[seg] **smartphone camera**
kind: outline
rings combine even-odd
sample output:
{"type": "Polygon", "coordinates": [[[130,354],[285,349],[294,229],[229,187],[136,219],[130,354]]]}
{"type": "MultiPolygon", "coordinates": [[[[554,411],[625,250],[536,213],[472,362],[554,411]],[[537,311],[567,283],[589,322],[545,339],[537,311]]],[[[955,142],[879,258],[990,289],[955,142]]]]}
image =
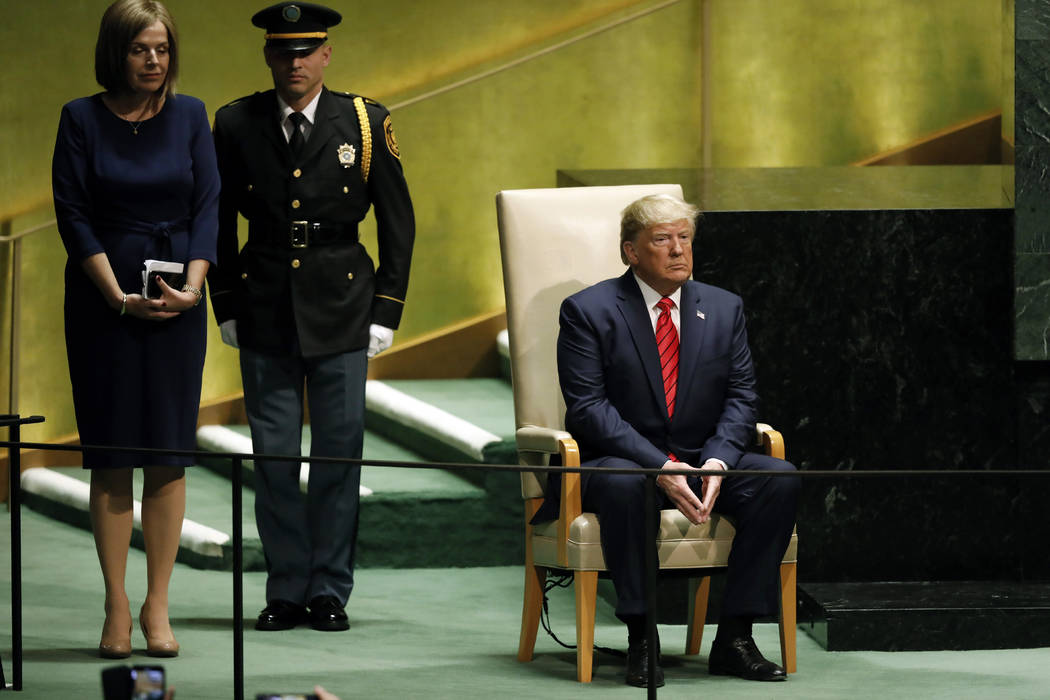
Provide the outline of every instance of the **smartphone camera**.
{"type": "Polygon", "coordinates": [[[143,665],[128,666],[108,667],[102,670],[103,700],[164,700],[166,689],[165,672],[163,666],[143,665]]]}
{"type": "Polygon", "coordinates": [[[159,666],[135,666],[130,670],[133,684],[131,696],[131,700],[164,700],[165,692],[165,673],[163,668],[159,666]]]}

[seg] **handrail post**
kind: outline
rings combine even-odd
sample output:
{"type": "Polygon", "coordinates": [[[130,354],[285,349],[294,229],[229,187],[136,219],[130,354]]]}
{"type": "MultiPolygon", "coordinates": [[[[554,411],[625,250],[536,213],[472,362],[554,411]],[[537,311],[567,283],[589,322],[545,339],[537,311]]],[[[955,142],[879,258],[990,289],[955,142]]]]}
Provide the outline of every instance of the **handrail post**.
{"type": "Polygon", "coordinates": [[[233,572],[233,591],[234,659],[234,700],[244,700],[244,641],[243,618],[243,549],[242,526],[242,458],[236,455],[232,460],[231,482],[232,486],[232,506],[233,572]]]}
{"type": "MultiPolygon", "coordinates": [[[[20,460],[21,442],[20,429],[22,424],[42,423],[45,419],[40,415],[23,418],[16,414],[0,414],[0,425],[9,425],[9,489],[8,502],[11,520],[10,527],[11,549],[11,580],[12,584],[11,603],[12,637],[12,689],[18,691],[22,691],[23,662],[22,595],[21,508],[20,460]]],[[[6,685],[3,673],[2,663],[0,663],[0,690],[5,689],[6,685]]]]}
{"type": "Polygon", "coordinates": [[[657,634],[657,574],[659,563],[658,542],[657,544],[656,476],[652,469],[645,479],[645,531],[647,554],[645,558],[646,598],[647,641],[648,669],[647,697],[651,700],[657,698],[656,671],[658,665],[657,634]]]}
{"type": "Polygon", "coordinates": [[[19,403],[20,329],[22,315],[21,310],[21,271],[22,243],[21,239],[17,239],[12,242],[11,277],[11,305],[9,351],[9,371],[8,412],[14,414],[20,410],[19,403]]]}
{"type": "MultiPolygon", "coordinates": [[[[11,611],[12,633],[12,690],[22,691],[23,642],[22,613],[21,511],[20,472],[20,447],[12,445],[8,447],[9,455],[9,487],[8,502],[10,515],[11,563],[11,611]]],[[[9,427],[9,441],[17,444],[20,440],[20,416],[12,415],[3,417],[11,420],[9,427]]],[[[0,667],[0,680],[4,679],[1,665],[0,667]]]]}

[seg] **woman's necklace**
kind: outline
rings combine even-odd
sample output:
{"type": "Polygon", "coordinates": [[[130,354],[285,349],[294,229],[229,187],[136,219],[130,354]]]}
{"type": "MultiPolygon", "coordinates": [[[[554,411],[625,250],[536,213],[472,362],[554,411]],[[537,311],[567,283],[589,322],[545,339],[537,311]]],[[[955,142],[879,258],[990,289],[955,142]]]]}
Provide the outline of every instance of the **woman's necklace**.
{"type": "Polygon", "coordinates": [[[133,135],[137,135],[139,131],[139,127],[147,120],[147,115],[150,109],[153,100],[147,100],[142,109],[139,113],[139,117],[138,121],[132,121],[129,117],[127,120],[132,127],[133,135]]]}
{"type": "Polygon", "coordinates": [[[133,135],[138,135],[140,127],[150,118],[158,113],[160,108],[157,102],[154,98],[149,98],[138,111],[138,120],[132,119],[130,115],[135,112],[134,107],[126,112],[114,109],[119,117],[130,125],[132,129],[133,135]]]}

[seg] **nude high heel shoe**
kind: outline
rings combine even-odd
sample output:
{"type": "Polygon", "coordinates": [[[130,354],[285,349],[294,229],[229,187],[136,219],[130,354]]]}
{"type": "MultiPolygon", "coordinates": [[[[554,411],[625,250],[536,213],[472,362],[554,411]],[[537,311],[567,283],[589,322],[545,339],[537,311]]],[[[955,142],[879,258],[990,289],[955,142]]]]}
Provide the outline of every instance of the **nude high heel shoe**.
{"type": "Polygon", "coordinates": [[[169,639],[165,640],[151,636],[143,615],[143,611],[140,610],[139,623],[140,621],[140,627],[147,644],[147,656],[169,658],[178,656],[180,647],[178,643],[173,636],[169,639]]]}
{"type": "Polygon", "coordinates": [[[100,657],[110,659],[122,659],[130,657],[132,652],[131,641],[131,626],[128,627],[126,636],[106,636],[106,630],[109,626],[107,617],[107,622],[104,626],[102,636],[98,647],[100,657]]]}

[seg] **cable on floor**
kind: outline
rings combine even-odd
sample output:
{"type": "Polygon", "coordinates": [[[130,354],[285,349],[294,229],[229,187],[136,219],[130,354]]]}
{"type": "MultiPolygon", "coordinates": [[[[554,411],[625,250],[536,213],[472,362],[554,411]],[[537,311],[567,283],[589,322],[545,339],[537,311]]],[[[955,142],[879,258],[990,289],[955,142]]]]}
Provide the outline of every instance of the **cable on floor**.
{"type": "MultiPolygon", "coordinates": [[[[561,641],[553,631],[549,622],[548,592],[556,588],[567,588],[573,583],[573,573],[563,573],[561,574],[549,574],[543,585],[543,599],[540,620],[544,629],[555,642],[564,648],[574,650],[578,648],[575,644],[571,645],[561,641]]],[[[594,644],[593,650],[620,658],[626,658],[626,654],[623,650],[614,649],[594,644]]],[[[597,666],[597,657],[594,657],[593,665],[597,666]]]]}

